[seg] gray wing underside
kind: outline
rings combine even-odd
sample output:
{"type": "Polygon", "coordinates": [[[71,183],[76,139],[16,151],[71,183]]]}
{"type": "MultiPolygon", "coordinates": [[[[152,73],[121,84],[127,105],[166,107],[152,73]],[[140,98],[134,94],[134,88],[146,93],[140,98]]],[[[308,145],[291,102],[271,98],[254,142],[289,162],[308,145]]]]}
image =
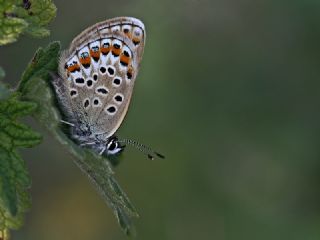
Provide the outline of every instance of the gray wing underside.
{"type": "Polygon", "coordinates": [[[105,30],[111,23],[115,25],[124,22],[132,22],[132,18],[119,18],[99,23],[81,33],[72,43],[69,49],[61,54],[59,71],[60,77],[53,80],[53,84],[56,90],[60,104],[64,112],[67,117],[67,121],[84,124],[90,126],[93,132],[97,134],[102,133],[109,138],[119,127],[127,111],[130,101],[134,85],[142,55],[144,46],[145,32],[143,32],[143,40],[139,46],[135,46],[130,38],[126,37],[122,32],[114,32],[110,33],[105,30]],[[128,82],[127,75],[128,69],[123,68],[119,61],[109,54],[107,60],[102,61],[101,57],[97,63],[97,66],[110,66],[114,67],[114,73],[111,77],[110,74],[102,74],[98,68],[91,67],[90,72],[81,66],[80,74],[84,76],[86,82],[89,78],[93,79],[93,74],[97,75],[97,79],[93,83],[93,87],[81,86],[75,84],[74,79],[70,81],[70,76],[67,76],[64,66],[67,61],[77,52],[85,46],[94,41],[96,37],[103,38],[117,38],[123,41],[123,45],[129,48],[132,55],[132,59],[131,63],[134,70],[132,77],[128,82]],[[97,94],[97,88],[102,86],[108,89],[108,94],[105,96],[97,94]],[[114,106],[118,109],[115,114],[110,114],[105,110],[109,105],[114,106]],[[122,79],[121,84],[115,87],[112,83],[116,76],[122,79]],[[77,92],[77,97],[71,97],[69,92],[74,88],[77,92]],[[114,99],[117,94],[123,96],[121,104],[114,99]],[[93,107],[93,102],[95,98],[99,98],[100,102],[98,106],[93,107]],[[91,106],[86,108],[83,101],[90,99],[91,106]],[[97,26],[104,29],[104,33],[99,32],[97,26]]]}

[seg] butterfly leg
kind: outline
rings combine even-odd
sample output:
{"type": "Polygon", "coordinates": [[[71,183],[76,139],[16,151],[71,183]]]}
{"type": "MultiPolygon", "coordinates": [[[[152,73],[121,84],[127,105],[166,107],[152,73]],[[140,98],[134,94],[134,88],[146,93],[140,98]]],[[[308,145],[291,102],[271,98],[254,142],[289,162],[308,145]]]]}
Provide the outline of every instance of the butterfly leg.
{"type": "Polygon", "coordinates": [[[95,142],[88,142],[80,144],[80,146],[93,145],[97,143],[95,142]]]}
{"type": "Polygon", "coordinates": [[[99,152],[99,155],[102,155],[106,149],[106,147],[102,147],[104,148],[99,152]]]}
{"type": "Polygon", "coordinates": [[[65,124],[69,125],[73,127],[76,126],[72,123],[68,122],[61,119],[60,122],[61,122],[65,124]]]}

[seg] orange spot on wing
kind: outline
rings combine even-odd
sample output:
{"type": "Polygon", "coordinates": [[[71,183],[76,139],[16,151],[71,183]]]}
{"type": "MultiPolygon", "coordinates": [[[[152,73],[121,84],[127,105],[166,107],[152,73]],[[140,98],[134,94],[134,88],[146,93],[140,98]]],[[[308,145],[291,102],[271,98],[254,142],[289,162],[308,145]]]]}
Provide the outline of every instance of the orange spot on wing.
{"type": "Polygon", "coordinates": [[[141,39],[137,37],[134,37],[133,36],[132,41],[135,45],[139,44],[141,40],[139,40],[141,39]]]}
{"type": "Polygon", "coordinates": [[[68,71],[72,73],[76,71],[80,71],[80,67],[79,64],[75,64],[70,66],[67,68],[68,71]]]}
{"type": "Polygon", "coordinates": [[[101,50],[102,54],[107,55],[111,49],[111,47],[101,47],[100,52],[101,50]]]}
{"type": "Polygon", "coordinates": [[[84,58],[80,58],[80,63],[83,65],[90,65],[91,61],[91,58],[90,57],[86,57],[84,58]]]}
{"type": "Polygon", "coordinates": [[[132,79],[133,73],[133,69],[131,65],[128,69],[127,73],[127,77],[128,79],[132,79]]]}
{"type": "Polygon", "coordinates": [[[120,48],[118,49],[114,47],[112,47],[112,54],[117,55],[115,56],[119,56],[121,52],[121,49],[120,48]]]}
{"type": "Polygon", "coordinates": [[[130,62],[130,57],[126,56],[122,54],[120,57],[120,61],[123,65],[127,66],[130,62]]]}
{"type": "Polygon", "coordinates": [[[96,51],[94,51],[90,50],[90,55],[93,59],[98,60],[100,57],[100,50],[96,51]]]}
{"type": "Polygon", "coordinates": [[[125,33],[124,34],[130,39],[132,39],[132,34],[129,32],[125,33]]]}

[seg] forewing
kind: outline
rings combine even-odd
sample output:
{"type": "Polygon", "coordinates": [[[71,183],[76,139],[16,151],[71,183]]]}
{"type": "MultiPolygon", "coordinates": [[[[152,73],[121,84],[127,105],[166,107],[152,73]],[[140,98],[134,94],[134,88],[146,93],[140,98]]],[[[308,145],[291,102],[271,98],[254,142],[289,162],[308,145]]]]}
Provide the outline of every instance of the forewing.
{"type": "Polygon", "coordinates": [[[81,123],[90,126],[92,132],[96,134],[103,134],[107,137],[113,135],[120,125],[127,111],[130,101],[135,80],[137,75],[145,44],[145,31],[143,23],[137,19],[129,17],[121,17],[104,21],[96,24],[88,28],[79,35],[73,40],[69,49],[63,53],[60,60],[59,73],[62,79],[56,81],[55,85],[60,87],[64,92],[64,96],[61,96],[67,104],[75,119],[81,123]]]}

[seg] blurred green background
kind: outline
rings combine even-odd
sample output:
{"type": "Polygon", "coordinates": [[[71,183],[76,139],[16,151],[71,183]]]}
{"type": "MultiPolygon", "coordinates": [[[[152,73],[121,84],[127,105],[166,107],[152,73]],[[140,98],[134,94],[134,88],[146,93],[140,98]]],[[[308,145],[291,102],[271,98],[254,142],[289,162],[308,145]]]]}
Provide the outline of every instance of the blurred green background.
{"type": "MultiPolygon", "coordinates": [[[[146,25],[147,37],[145,52],[128,115],[118,133],[119,137],[136,139],[158,150],[167,156],[166,160],[149,161],[141,153],[128,148],[123,157],[123,161],[115,170],[117,179],[142,216],[135,221],[139,240],[232,239],[320,239],[320,78],[320,1],[312,0],[195,0],[161,1],[149,0],[69,1],[55,0],[58,10],[57,17],[51,25],[51,37],[39,40],[23,37],[16,43],[0,48],[0,64],[7,71],[6,82],[15,85],[24,69],[38,47],[43,46],[54,40],[61,41],[63,48],[67,48],[72,39],[85,28],[99,21],[121,15],[133,16],[142,19],[146,25]]],[[[44,141],[39,147],[22,151],[30,170],[33,182],[31,189],[33,204],[22,229],[13,233],[13,240],[76,240],[128,239],[120,230],[111,211],[105,204],[88,180],[72,162],[72,157],[40,126],[31,121],[32,125],[46,135],[44,141]]]]}

